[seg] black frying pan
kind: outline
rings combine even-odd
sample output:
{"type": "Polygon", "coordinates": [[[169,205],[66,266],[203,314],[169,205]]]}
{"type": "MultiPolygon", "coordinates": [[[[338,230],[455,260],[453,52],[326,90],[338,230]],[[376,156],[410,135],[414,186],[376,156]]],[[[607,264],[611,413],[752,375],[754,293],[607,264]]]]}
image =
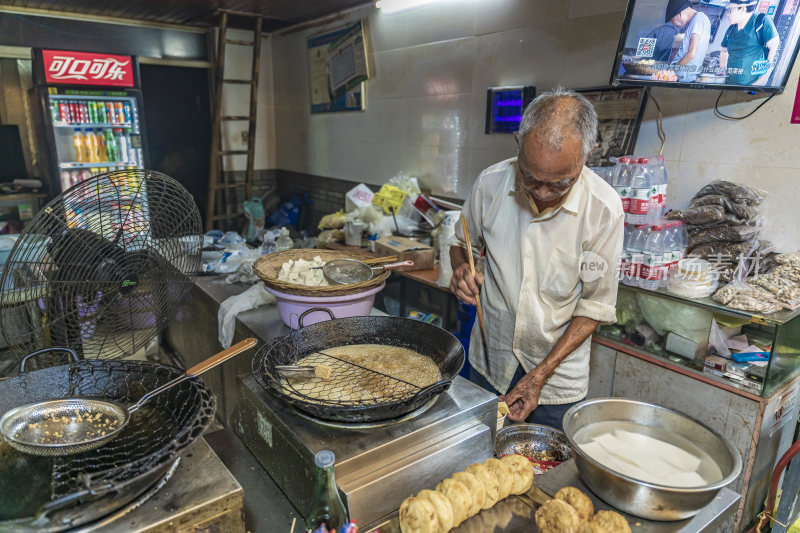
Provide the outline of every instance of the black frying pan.
{"type": "MultiPolygon", "coordinates": [[[[215,415],[214,396],[200,380],[188,380],[156,397],[138,412],[118,437],[99,449],[67,457],[41,457],[21,453],[0,439],[0,531],[54,532],[74,528],[101,518],[133,501],[167,473],[184,450],[200,437],[215,415]]],[[[0,414],[23,404],[70,396],[110,399],[125,404],[135,402],[149,391],[183,374],[181,369],[149,362],[101,360],[80,360],[71,349],[51,348],[30,355],[34,356],[50,351],[68,352],[75,360],[69,364],[25,372],[26,356],[21,363],[20,376],[0,380],[0,414]]]]}
{"type": "Polygon", "coordinates": [[[447,389],[464,364],[465,356],[463,347],[456,337],[439,327],[420,321],[388,316],[369,316],[335,319],[329,309],[315,308],[302,313],[299,320],[300,328],[269,345],[262,347],[253,359],[253,374],[265,388],[292,405],[316,417],[332,421],[357,423],[372,422],[400,417],[420,407],[447,389]],[[329,404],[305,400],[285,393],[275,366],[294,365],[303,357],[330,348],[355,344],[380,344],[407,348],[429,357],[438,365],[442,380],[402,400],[368,405],[355,405],[329,404]],[[307,314],[315,311],[328,312],[333,319],[303,327],[302,320],[307,314]]]}

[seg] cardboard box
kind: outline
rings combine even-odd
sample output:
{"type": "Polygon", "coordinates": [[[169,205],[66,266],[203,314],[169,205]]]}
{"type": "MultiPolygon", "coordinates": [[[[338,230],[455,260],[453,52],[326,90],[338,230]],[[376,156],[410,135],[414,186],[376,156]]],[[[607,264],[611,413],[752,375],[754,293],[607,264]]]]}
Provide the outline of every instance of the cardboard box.
{"type": "Polygon", "coordinates": [[[411,260],[415,262],[414,266],[399,268],[395,270],[402,271],[419,270],[430,269],[434,267],[434,260],[435,256],[433,248],[429,246],[409,238],[397,236],[387,236],[375,241],[376,254],[380,256],[385,256],[398,255],[398,261],[402,261],[411,260]]]}

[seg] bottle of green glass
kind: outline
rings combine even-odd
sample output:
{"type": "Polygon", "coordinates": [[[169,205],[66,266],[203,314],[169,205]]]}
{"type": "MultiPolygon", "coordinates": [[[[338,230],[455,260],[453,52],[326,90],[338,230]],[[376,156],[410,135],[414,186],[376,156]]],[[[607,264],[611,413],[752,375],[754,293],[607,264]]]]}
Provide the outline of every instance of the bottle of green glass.
{"type": "Polygon", "coordinates": [[[326,531],[338,531],[344,525],[348,523],[348,513],[341,499],[335,482],[334,471],[335,455],[330,451],[320,451],[315,456],[316,471],[315,476],[314,495],[310,508],[306,515],[306,530],[312,532],[317,530],[324,523],[326,531]]]}

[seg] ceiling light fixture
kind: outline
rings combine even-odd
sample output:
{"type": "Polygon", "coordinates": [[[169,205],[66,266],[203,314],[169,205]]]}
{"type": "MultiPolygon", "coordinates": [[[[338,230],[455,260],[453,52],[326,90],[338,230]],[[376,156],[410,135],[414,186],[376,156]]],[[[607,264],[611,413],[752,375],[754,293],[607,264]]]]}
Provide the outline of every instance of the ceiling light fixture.
{"type": "Polygon", "coordinates": [[[441,1],[442,0],[377,0],[375,4],[377,8],[382,9],[382,13],[390,14],[399,12],[419,7],[441,1]]]}

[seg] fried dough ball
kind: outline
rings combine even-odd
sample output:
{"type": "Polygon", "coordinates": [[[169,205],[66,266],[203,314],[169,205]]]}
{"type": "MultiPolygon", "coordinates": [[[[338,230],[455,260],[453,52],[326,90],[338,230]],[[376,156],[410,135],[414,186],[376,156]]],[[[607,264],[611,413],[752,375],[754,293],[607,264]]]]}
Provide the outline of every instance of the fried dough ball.
{"type": "Polygon", "coordinates": [[[513,481],[511,490],[511,494],[523,494],[532,486],[534,476],[532,464],[525,456],[513,454],[515,455],[507,455],[499,460],[508,465],[512,472],[512,477],[513,481]]]}
{"type": "Polygon", "coordinates": [[[490,458],[481,463],[494,473],[499,482],[499,500],[503,500],[510,495],[513,483],[513,479],[512,472],[508,465],[495,458],[490,458]]]}
{"type": "Polygon", "coordinates": [[[608,533],[631,533],[630,527],[626,519],[618,513],[613,511],[598,511],[591,520],[591,522],[600,526],[608,533]]]}
{"type": "Polygon", "coordinates": [[[485,497],[485,490],[483,485],[479,479],[473,475],[465,472],[457,472],[451,476],[451,478],[464,484],[469,490],[472,500],[471,504],[468,509],[468,517],[471,517],[477,514],[481,510],[485,497]]]}
{"type": "Polygon", "coordinates": [[[541,533],[577,533],[581,523],[579,515],[570,505],[563,501],[554,499],[546,502],[535,512],[535,521],[541,533]]]}
{"type": "Polygon", "coordinates": [[[485,491],[485,497],[481,509],[488,509],[495,505],[499,500],[499,481],[496,475],[487,467],[479,463],[475,463],[467,467],[464,471],[477,477],[484,487],[485,491]]]}
{"type": "Polygon", "coordinates": [[[582,520],[587,521],[591,520],[594,514],[594,508],[592,500],[584,493],[575,487],[564,487],[555,493],[554,499],[565,501],[575,509],[582,520]]]}
{"type": "Polygon", "coordinates": [[[594,522],[582,522],[577,532],[578,533],[609,533],[609,531],[602,526],[594,522]]]}
{"type": "Polygon", "coordinates": [[[399,520],[402,533],[438,533],[439,529],[439,524],[433,504],[427,499],[410,496],[403,501],[399,510],[399,520]]]}
{"type": "Polygon", "coordinates": [[[445,479],[436,486],[435,490],[441,493],[450,501],[453,511],[454,527],[458,525],[468,518],[468,511],[472,501],[472,497],[467,487],[462,482],[451,479],[445,479]]]}
{"type": "Polygon", "coordinates": [[[454,527],[454,520],[452,504],[441,492],[426,489],[419,492],[416,496],[419,498],[428,500],[433,506],[436,513],[439,525],[438,533],[446,533],[454,527]]]}

